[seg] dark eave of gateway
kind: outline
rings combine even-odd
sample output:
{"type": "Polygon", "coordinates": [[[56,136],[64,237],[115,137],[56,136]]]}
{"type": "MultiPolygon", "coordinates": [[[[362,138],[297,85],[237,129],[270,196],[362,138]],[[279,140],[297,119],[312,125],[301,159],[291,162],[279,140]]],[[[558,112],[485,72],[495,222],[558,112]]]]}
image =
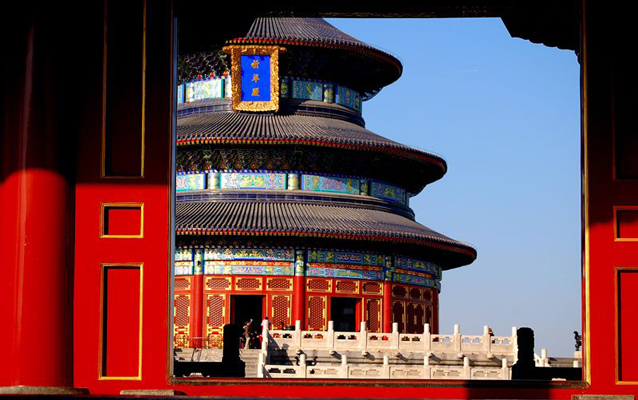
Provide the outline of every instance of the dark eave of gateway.
{"type": "Polygon", "coordinates": [[[396,57],[358,40],[336,28],[321,18],[256,18],[247,34],[243,37],[230,40],[228,44],[252,44],[315,47],[329,49],[362,55],[374,61],[382,70],[387,72],[387,76],[379,77],[380,81],[376,90],[397,80],[402,74],[402,64],[396,57]]]}
{"type": "Polygon", "coordinates": [[[206,144],[253,145],[300,145],[330,147],[384,153],[426,165],[431,172],[426,176],[419,176],[414,178],[422,180],[420,188],[439,179],[447,172],[447,165],[444,159],[437,155],[409,147],[378,135],[356,124],[332,118],[317,117],[298,115],[256,114],[224,112],[212,112],[188,115],[178,118],[177,146],[206,144]]]}
{"type": "Polygon", "coordinates": [[[469,245],[453,240],[403,216],[387,212],[353,207],[310,204],[299,203],[218,201],[214,202],[184,202],[178,201],[176,209],[176,231],[177,235],[278,236],[320,238],[353,241],[363,241],[392,244],[398,252],[401,246],[420,247],[424,253],[433,253],[439,264],[445,269],[455,268],[473,262],[476,257],[476,250],[469,245]]]}

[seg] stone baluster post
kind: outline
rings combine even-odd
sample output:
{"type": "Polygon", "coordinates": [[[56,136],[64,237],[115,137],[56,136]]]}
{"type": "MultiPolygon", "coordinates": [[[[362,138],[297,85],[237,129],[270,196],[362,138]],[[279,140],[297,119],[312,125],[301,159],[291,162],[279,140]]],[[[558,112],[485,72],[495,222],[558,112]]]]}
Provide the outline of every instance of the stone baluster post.
{"type": "Polygon", "coordinates": [[[424,371],[424,379],[431,379],[431,368],[429,364],[429,354],[426,354],[423,359],[424,371]]]}
{"type": "Polygon", "coordinates": [[[346,353],[341,356],[341,367],[340,378],[348,378],[348,361],[346,353]]]}
{"type": "Polygon", "coordinates": [[[302,375],[298,377],[302,378],[306,378],[307,376],[307,370],[306,355],[305,353],[301,353],[299,357],[300,375],[302,375]]]}
{"type": "Polygon", "coordinates": [[[327,347],[334,350],[334,341],[335,337],[334,332],[334,322],[332,321],[328,321],[327,343],[327,347]]]}
{"type": "Polygon", "coordinates": [[[296,320],[295,323],[294,343],[295,348],[300,348],[301,346],[302,337],[301,322],[300,320],[296,320]]]}
{"type": "Polygon", "coordinates": [[[470,361],[468,357],[464,357],[463,360],[463,373],[464,379],[471,379],[471,372],[470,361]]]}
{"type": "Polygon", "coordinates": [[[367,336],[366,322],[361,320],[360,325],[360,330],[359,347],[362,351],[367,349],[367,344],[368,334],[367,336]]]}
{"type": "Polygon", "coordinates": [[[257,376],[258,378],[262,378],[264,377],[265,363],[266,365],[264,354],[263,352],[260,352],[258,356],[257,376]]]}
{"type": "Polygon", "coordinates": [[[427,353],[431,351],[432,344],[431,343],[432,338],[431,337],[430,329],[430,325],[431,324],[428,323],[424,324],[424,330],[423,337],[424,351],[427,353]]]}
{"type": "Polygon", "coordinates": [[[454,346],[454,350],[460,352],[461,350],[461,343],[460,326],[457,324],[454,325],[453,341],[454,346]]]}
{"type": "Polygon", "coordinates": [[[383,377],[386,379],[390,379],[390,372],[389,359],[389,355],[385,354],[383,357],[383,377]]]}
{"type": "Polygon", "coordinates": [[[396,349],[397,349],[398,351],[400,342],[399,343],[399,339],[398,322],[393,322],[392,325],[391,344],[391,348],[396,349]]]}
{"type": "Polygon", "coordinates": [[[486,324],[483,328],[483,339],[482,337],[483,345],[483,350],[487,353],[491,353],[491,346],[492,342],[491,337],[489,334],[489,328],[486,324]]]}
{"type": "Polygon", "coordinates": [[[510,369],[508,366],[508,362],[506,357],[504,357],[502,358],[501,377],[503,379],[510,380],[511,378],[510,369]]]}

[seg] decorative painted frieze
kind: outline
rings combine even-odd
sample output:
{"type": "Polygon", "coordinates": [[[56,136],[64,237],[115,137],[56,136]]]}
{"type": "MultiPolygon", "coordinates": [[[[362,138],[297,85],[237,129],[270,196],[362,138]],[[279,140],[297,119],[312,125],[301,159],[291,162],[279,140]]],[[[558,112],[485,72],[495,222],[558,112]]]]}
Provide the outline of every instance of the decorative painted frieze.
{"type": "Polygon", "coordinates": [[[441,267],[436,264],[429,262],[419,260],[408,257],[400,256],[396,256],[394,262],[395,267],[399,268],[408,269],[426,272],[435,276],[433,277],[439,278],[442,276],[442,272],[441,267]]]}
{"type": "Polygon", "coordinates": [[[357,111],[361,111],[361,99],[359,93],[353,90],[337,84],[337,91],[336,102],[341,105],[351,108],[357,111]]]}
{"type": "MultiPolygon", "coordinates": [[[[335,103],[352,109],[360,113],[362,102],[360,93],[346,87],[329,82],[287,77],[281,77],[278,84],[279,88],[279,94],[278,98],[322,101],[326,103],[335,103]]],[[[238,104],[244,103],[243,107],[259,105],[263,107],[262,103],[272,103],[273,85],[272,75],[273,69],[270,55],[264,54],[260,55],[256,54],[243,54],[238,59],[241,66],[237,68],[242,77],[240,81],[241,95],[234,102],[238,104]]],[[[177,98],[178,104],[187,104],[195,101],[222,98],[232,98],[232,83],[231,76],[218,76],[184,83],[177,86],[177,98]]]]}
{"type": "Polygon", "coordinates": [[[383,280],[383,272],[379,271],[355,269],[320,268],[314,267],[310,263],[307,269],[306,276],[311,277],[336,278],[362,279],[371,280],[383,280]]]}
{"type": "Polygon", "coordinates": [[[294,250],[290,249],[240,249],[226,248],[224,249],[205,249],[204,258],[206,260],[255,260],[278,261],[286,261],[295,262],[294,250]]]}
{"type": "Polygon", "coordinates": [[[336,177],[329,177],[325,176],[302,174],[302,190],[337,193],[352,194],[359,194],[359,179],[336,177]]]}
{"type": "Polygon", "coordinates": [[[193,275],[193,261],[176,261],[174,265],[175,267],[175,275],[193,275]]]}
{"type": "Polygon", "coordinates": [[[192,249],[188,248],[184,249],[176,249],[175,252],[175,261],[192,261],[193,259],[192,249]]]}
{"type": "Polygon", "coordinates": [[[210,275],[246,275],[299,276],[335,278],[363,279],[380,281],[384,280],[434,288],[440,290],[441,267],[433,263],[404,256],[392,256],[381,254],[364,252],[316,249],[306,250],[259,248],[250,249],[236,248],[183,248],[175,250],[175,275],[205,274],[210,275]]]}
{"type": "Polygon", "coordinates": [[[201,190],[205,189],[205,173],[197,173],[195,174],[183,174],[177,175],[176,180],[176,191],[184,191],[201,190]]]}
{"type": "Polygon", "coordinates": [[[302,99],[322,101],[323,99],[323,84],[318,82],[297,80],[292,80],[292,97],[296,99],[302,99]]]}
{"type": "Polygon", "coordinates": [[[221,173],[221,189],[241,189],[264,190],[285,190],[287,178],[285,173],[221,173]]]}
{"type": "Polygon", "coordinates": [[[406,203],[406,193],[404,189],[397,187],[374,181],[372,181],[370,185],[370,196],[393,201],[398,202],[404,204],[406,203]]]}
{"type": "Polygon", "coordinates": [[[435,279],[427,278],[419,276],[403,274],[397,273],[393,273],[393,282],[403,283],[434,288],[440,290],[441,286],[439,281],[435,279]]]}
{"type": "Polygon", "coordinates": [[[358,264],[363,265],[384,266],[385,256],[380,254],[361,252],[353,252],[329,250],[308,250],[308,262],[323,263],[335,263],[358,264]]]}
{"type": "Polygon", "coordinates": [[[206,260],[204,265],[205,267],[205,274],[210,275],[257,275],[280,276],[294,276],[295,262],[253,261],[248,260],[242,261],[234,261],[206,260]]]}

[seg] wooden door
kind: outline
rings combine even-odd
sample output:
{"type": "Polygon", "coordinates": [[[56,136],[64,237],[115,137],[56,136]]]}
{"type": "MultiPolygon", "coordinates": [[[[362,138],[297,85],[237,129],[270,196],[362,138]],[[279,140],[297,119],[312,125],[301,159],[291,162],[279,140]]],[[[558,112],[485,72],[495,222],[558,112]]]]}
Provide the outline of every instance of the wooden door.
{"type": "Polygon", "coordinates": [[[69,82],[78,93],[77,112],[81,127],[77,145],[78,161],[75,194],[74,360],[74,386],[88,388],[93,394],[118,393],[122,389],[165,388],[169,371],[170,285],[172,251],[173,169],[172,132],[173,128],[174,38],[172,2],[147,0],[124,1],[107,0],[83,5],[83,20],[77,22],[83,48],[77,49],[82,66],[77,82],[69,82]]]}

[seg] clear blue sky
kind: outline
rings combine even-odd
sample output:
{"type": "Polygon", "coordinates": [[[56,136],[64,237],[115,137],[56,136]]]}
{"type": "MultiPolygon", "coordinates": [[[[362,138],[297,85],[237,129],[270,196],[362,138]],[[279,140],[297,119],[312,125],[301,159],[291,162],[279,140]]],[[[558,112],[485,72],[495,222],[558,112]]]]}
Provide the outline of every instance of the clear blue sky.
{"type": "Polygon", "coordinates": [[[405,66],[403,76],[362,106],[367,128],[378,134],[415,147],[442,155],[448,163],[448,173],[410,201],[419,222],[455,239],[470,243],[478,249],[478,259],[471,265],[444,273],[441,296],[440,319],[442,333],[451,333],[455,323],[461,324],[461,333],[481,334],[483,325],[490,325],[497,335],[509,335],[513,326],[527,326],[535,330],[536,351],[547,347],[550,356],[573,356],[573,330],[581,331],[580,246],[580,175],[579,66],[574,52],[550,48],[511,37],[500,19],[329,19],[331,23],[348,34],[397,56],[405,66]]]}

